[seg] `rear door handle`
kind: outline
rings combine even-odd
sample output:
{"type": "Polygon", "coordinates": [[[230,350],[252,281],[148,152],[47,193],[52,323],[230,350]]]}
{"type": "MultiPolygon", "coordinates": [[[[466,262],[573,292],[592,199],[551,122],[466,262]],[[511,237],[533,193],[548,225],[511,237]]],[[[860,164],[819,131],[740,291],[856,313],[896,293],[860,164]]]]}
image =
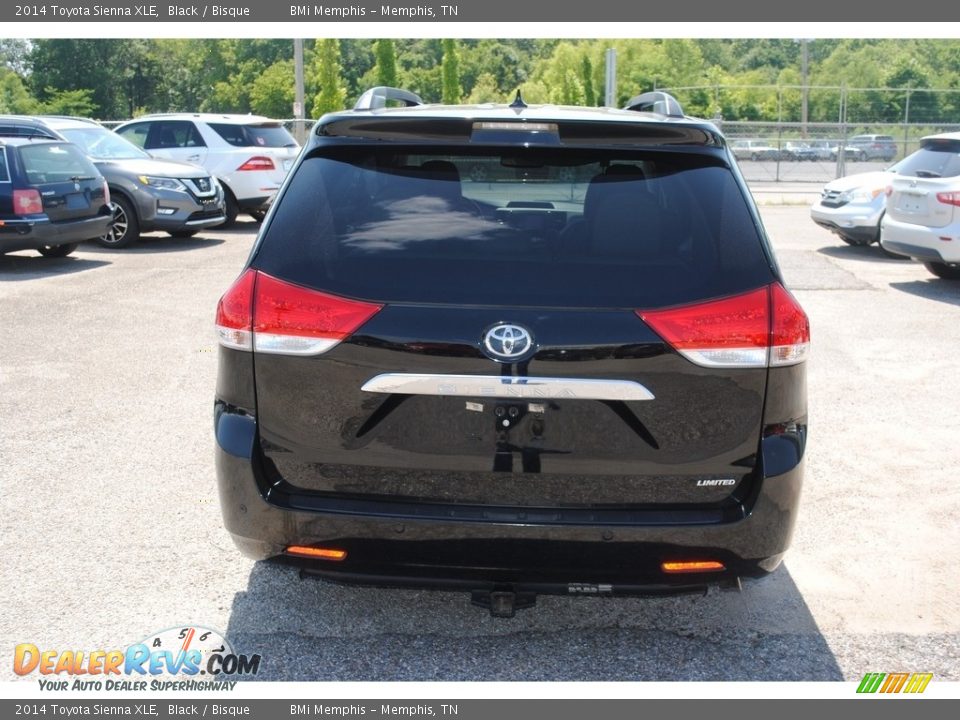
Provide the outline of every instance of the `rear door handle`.
{"type": "Polygon", "coordinates": [[[192,155],[187,157],[187,161],[199,161],[200,157],[199,155],[192,155]]]}

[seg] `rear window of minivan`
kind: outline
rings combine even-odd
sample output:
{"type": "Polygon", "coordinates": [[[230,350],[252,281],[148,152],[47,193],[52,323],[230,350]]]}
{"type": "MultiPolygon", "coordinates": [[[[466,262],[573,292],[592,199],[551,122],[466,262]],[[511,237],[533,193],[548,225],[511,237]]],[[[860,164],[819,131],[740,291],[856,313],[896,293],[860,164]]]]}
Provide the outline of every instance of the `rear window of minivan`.
{"type": "Polygon", "coordinates": [[[771,282],[772,275],[759,232],[744,196],[730,169],[716,157],[692,153],[513,148],[474,150],[400,149],[382,146],[377,148],[329,148],[313,152],[296,170],[255,253],[252,265],[278,278],[345,296],[387,302],[528,306],[649,308],[733,294],[771,282]]]}

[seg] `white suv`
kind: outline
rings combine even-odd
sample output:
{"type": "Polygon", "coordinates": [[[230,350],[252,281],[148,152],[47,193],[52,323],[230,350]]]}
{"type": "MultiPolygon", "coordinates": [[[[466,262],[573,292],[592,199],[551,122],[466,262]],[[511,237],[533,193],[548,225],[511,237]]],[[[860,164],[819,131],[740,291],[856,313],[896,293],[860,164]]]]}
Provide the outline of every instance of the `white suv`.
{"type": "Polygon", "coordinates": [[[943,279],[960,280],[960,133],[953,132],[921,138],[921,148],[898,164],[898,175],[893,176],[887,188],[886,211],[881,227],[881,244],[887,251],[906,256],[923,263],[932,274],[943,279]]]}
{"type": "Polygon", "coordinates": [[[176,113],[144,116],[122,124],[115,129],[118,134],[157,157],[188,162],[202,166],[219,180],[225,191],[226,219],[224,227],[232,225],[240,211],[247,213],[259,221],[265,213],[265,209],[276,193],[299,151],[298,143],[280,122],[259,116],[244,115],[176,113]]]}

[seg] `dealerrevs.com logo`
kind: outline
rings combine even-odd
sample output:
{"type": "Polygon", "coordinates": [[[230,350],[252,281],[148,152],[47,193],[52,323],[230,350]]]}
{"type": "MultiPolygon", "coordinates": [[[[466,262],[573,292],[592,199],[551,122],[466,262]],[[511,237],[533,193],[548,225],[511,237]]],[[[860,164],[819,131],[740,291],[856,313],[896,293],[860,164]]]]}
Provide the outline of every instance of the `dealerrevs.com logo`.
{"type": "Polygon", "coordinates": [[[220,632],[202,626],[186,625],[153,633],[139,642],[122,649],[69,650],[43,649],[32,643],[21,643],[15,647],[13,669],[18,676],[28,676],[35,673],[45,677],[38,678],[41,690],[232,690],[236,684],[235,677],[256,675],[260,670],[261,655],[236,654],[220,632]]]}
{"type": "Polygon", "coordinates": [[[933,677],[932,673],[911,673],[901,672],[899,673],[867,673],[858,687],[857,693],[866,694],[880,693],[885,694],[922,694],[933,677]]]}

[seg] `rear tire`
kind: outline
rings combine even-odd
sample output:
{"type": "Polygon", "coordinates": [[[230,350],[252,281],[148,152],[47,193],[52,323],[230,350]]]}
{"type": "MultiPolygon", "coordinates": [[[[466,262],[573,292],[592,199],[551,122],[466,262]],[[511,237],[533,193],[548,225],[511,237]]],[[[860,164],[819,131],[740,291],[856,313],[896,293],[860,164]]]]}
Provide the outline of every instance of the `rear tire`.
{"type": "Polygon", "coordinates": [[[113,249],[125,248],[138,241],[140,236],[140,230],[139,221],[135,211],[129,201],[117,194],[110,203],[114,213],[112,222],[106,234],[96,240],[101,246],[113,249]]]}
{"type": "Polygon", "coordinates": [[[266,214],[265,210],[258,209],[249,212],[248,214],[258,223],[261,223],[264,219],[266,214]]]}
{"type": "Polygon", "coordinates": [[[230,190],[224,186],[225,221],[216,227],[219,229],[229,229],[235,224],[239,211],[239,206],[235,198],[230,190]]]}
{"type": "Polygon", "coordinates": [[[868,239],[856,238],[849,236],[843,235],[838,236],[847,244],[851,246],[860,247],[864,247],[869,245],[874,241],[868,239]]]}
{"type": "Polygon", "coordinates": [[[926,262],[924,265],[928,271],[939,278],[950,280],[960,280],[960,265],[952,265],[944,263],[930,262],[926,262]]]}
{"type": "Polygon", "coordinates": [[[67,244],[55,246],[46,246],[38,248],[38,252],[44,257],[49,258],[59,258],[66,257],[77,249],[78,245],[76,242],[67,244]]]}

